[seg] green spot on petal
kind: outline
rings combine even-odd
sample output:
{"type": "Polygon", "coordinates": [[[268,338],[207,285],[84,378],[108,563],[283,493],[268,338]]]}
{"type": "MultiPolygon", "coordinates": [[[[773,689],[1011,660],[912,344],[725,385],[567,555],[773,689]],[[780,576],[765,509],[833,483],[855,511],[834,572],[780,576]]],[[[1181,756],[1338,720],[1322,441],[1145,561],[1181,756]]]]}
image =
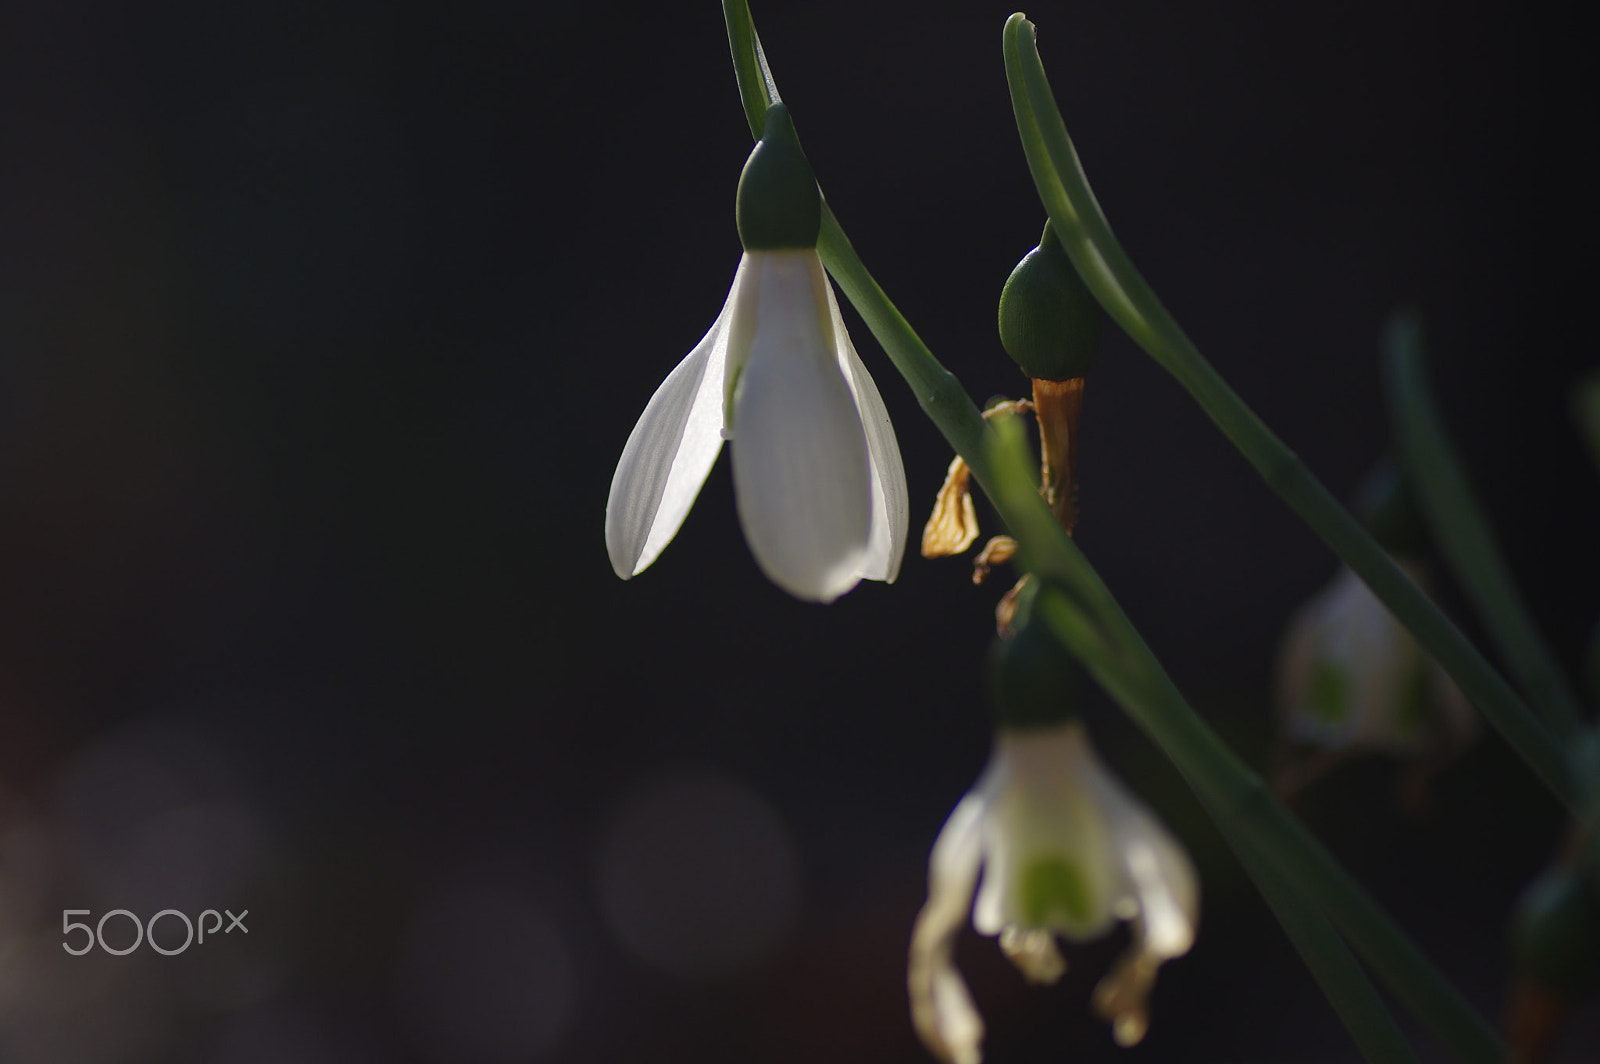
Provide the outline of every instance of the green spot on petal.
{"type": "Polygon", "coordinates": [[[1075,863],[1058,856],[1030,862],[1023,870],[1019,880],[1020,906],[1023,926],[1033,928],[1082,925],[1090,919],[1093,901],[1087,881],[1075,863]]]}
{"type": "Polygon", "coordinates": [[[1319,663],[1312,677],[1309,691],[1308,708],[1311,715],[1319,721],[1330,724],[1339,724],[1346,720],[1350,711],[1348,687],[1344,671],[1335,664],[1325,661],[1319,663]]]}

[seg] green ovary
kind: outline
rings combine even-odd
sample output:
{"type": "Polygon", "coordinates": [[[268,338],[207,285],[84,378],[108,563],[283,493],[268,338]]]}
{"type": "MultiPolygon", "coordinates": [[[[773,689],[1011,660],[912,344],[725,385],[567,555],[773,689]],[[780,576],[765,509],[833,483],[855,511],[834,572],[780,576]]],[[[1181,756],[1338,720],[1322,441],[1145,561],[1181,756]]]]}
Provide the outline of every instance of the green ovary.
{"type": "Polygon", "coordinates": [[[1050,857],[1029,862],[1023,869],[1018,882],[1018,891],[1023,927],[1034,928],[1082,925],[1088,922],[1092,912],[1093,900],[1087,880],[1075,863],[1061,857],[1050,857]]]}

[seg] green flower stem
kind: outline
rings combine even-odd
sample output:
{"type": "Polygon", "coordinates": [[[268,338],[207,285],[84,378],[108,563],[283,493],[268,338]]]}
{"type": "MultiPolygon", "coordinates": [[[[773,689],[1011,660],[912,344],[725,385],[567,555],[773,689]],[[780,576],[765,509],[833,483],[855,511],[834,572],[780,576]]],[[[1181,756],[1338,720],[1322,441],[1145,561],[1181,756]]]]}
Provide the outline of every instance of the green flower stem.
{"type": "Polygon", "coordinates": [[[1467,640],[1398,567],[1298,458],[1255,414],[1208,363],[1168,313],[1117,242],[1089,186],[1057,108],[1036,49],[1032,24],[1016,13],[1004,29],[1006,66],[1019,132],[1036,187],[1060,239],[1090,289],[1118,324],[1186,389],[1278,495],[1349,565],[1456,681],[1461,689],[1554,793],[1570,805],[1570,788],[1559,746],[1551,733],[1467,640]]]}
{"type": "Polygon", "coordinates": [[[745,0],[724,0],[723,6],[733,62],[741,100],[753,140],[759,141],[764,130],[766,109],[773,103],[781,101],[768,67],[745,0]]]}
{"type": "Polygon", "coordinates": [[[1553,656],[1541,638],[1525,602],[1515,584],[1489,524],[1438,413],[1426,376],[1422,357],[1420,324],[1414,314],[1403,314],[1392,320],[1385,334],[1385,380],[1394,432],[1400,455],[1436,543],[1457,580],[1473,602],[1479,618],[1532,703],[1542,712],[1545,721],[1563,741],[1569,741],[1581,724],[1579,704],[1553,656]]]}
{"type": "MultiPolygon", "coordinates": [[[[864,266],[824,197],[822,225],[817,249],[830,274],[882,344],[894,365],[911,387],[923,410],[982,480],[984,420],[956,378],[939,363],[864,266]]],[[[747,0],[724,0],[725,19],[741,100],[753,139],[761,139],[767,107],[781,101],[749,14],[747,0]]]]}
{"type": "MultiPolygon", "coordinates": [[[[1409,982],[1420,989],[1396,994],[1419,1011],[1447,1045],[1462,1045],[1461,1059],[1486,1064],[1504,1057],[1491,1031],[1339,865],[1267,794],[1259,778],[1233,756],[1179,695],[1106,588],[1031,486],[1008,497],[991,461],[994,433],[955,378],[938,362],[867,271],[825,201],[819,251],[830,272],[911,387],[921,407],[969,467],[1023,547],[1032,570],[1064,592],[1050,596],[1065,609],[1071,636],[1057,635],[1085,661],[1100,682],[1153,736],[1179,767],[1224,829],[1260,858],[1246,866],[1273,867],[1302,896],[1315,901],[1391,986],[1409,982]]],[[[760,135],[767,106],[779,99],[743,0],[725,0],[724,8],[742,101],[754,137],[760,135]]],[[[1321,945],[1303,954],[1324,985],[1347,985],[1350,972],[1334,969],[1333,953],[1321,945]]],[[[1383,1041],[1370,1021],[1356,1039],[1363,1047],[1383,1041]]],[[[1318,932],[1308,924],[1300,932],[1311,943],[1318,932]]],[[[1356,991],[1345,1000],[1359,1002],[1356,991]]]]}

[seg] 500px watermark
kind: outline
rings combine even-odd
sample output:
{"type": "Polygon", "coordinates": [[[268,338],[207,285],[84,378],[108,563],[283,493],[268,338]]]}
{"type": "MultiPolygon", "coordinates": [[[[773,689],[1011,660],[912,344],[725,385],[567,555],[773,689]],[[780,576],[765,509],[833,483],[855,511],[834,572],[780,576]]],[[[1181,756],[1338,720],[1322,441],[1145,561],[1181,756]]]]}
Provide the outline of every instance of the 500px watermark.
{"type": "Polygon", "coordinates": [[[71,920],[75,916],[91,916],[91,909],[76,910],[63,910],[63,950],[75,956],[81,956],[91,951],[97,944],[106,953],[116,956],[130,954],[146,941],[153,950],[167,956],[181,954],[196,942],[203,944],[208,933],[215,937],[219,930],[225,935],[237,929],[248,934],[244,919],[250,912],[246,908],[236,916],[229,910],[207,909],[200,913],[197,921],[191,921],[187,915],[175,909],[165,909],[152,916],[143,924],[131,910],[113,909],[103,914],[92,929],[89,924],[71,920]],[[157,943],[154,935],[156,924],[165,917],[181,920],[187,931],[182,945],[175,948],[166,948],[157,943]],[[132,923],[135,934],[132,944],[122,948],[114,948],[105,942],[104,931],[107,921],[120,915],[132,923]],[[86,937],[81,948],[75,948],[67,939],[75,930],[82,930],[86,937]],[[211,927],[206,926],[207,916],[215,919],[211,927]],[[223,928],[223,913],[230,922],[223,928]]]}

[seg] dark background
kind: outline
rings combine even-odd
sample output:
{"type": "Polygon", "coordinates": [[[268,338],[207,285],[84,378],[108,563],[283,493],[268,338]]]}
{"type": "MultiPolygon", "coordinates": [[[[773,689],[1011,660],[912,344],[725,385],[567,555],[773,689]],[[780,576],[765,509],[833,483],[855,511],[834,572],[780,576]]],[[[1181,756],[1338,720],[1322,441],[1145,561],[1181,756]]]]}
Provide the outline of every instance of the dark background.
{"type": "MultiPolygon", "coordinates": [[[[913,497],[913,550],[895,587],[866,584],[827,609],[793,602],[762,579],[741,542],[723,465],[656,566],[626,585],[609,572],[601,521],[614,460],[651,391],[713,321],[738,258],[731,193],[749,146],[717,5],[17,2],[0,7],[0,1061],[921,1061],[904,1002],[904,954],[934,834],[987,755],[980,664],[1004,578],[974,590],[965,560],[922,561],[914,541],[950,455],[868,333],[844,311],[895,420],[913,497]],[[57,910],[250,909],[249,927],[175,955],[65,956],[57,910]]],[[[1442,403],[1518,576],[1559,656],[1574,665],[1597,613],[1597,482],[1567,412],[1571,383],[1590,366],[1592,65],[1574,28],[1512,3],[1137,3],[1030,7],[1047,68],[1097,194],[1133,259],[1219,370],[1337,493],[1349,494],[1385,446],[1376,337],[1397,305],[1423,312],[1442,403]]],[[[1025,388],[994,337],[997,290],[1043,223],[1012,127],[999,47],[1007,6],[886,2],[757,5],[766,50],[831,204],[888,293],[977,400],[1025,388]]],[[[1266,765],[1271,664],[1284,620],[1336,567],[1166,375],[1109,329],[1084,411],[1080,541],[1186,693],[1250,762],[1266,765]]],[[[1436,780],[1426,820],[1396,812],[1390,761],[1351,763],[1306,794],[1300,812],[1487,1013],[1501,1008],[1506,909],[1557,839],[1559,811],[1492,735],[1436,780]]],[[[1151,1034],[1128,1060],[1338,1061],[1355,1051],[1197,805],[1157,751],[1098,700],[1095,734],[1109,758],[1190,844],[1206,883],[1199,943],[1161,976],[1151,1034]]],[[[990,1024],[990,1061],[1120,1060],[1086,997],[1122,939],[1078,949],[1062,987],[1027,989],[990,943],[969,935],[959,954],[990,1024]]],[[[1568,1060],[1588,1059],[1598,1039],[1592,1007],[1568,1039],[1568,1060]]]]}

